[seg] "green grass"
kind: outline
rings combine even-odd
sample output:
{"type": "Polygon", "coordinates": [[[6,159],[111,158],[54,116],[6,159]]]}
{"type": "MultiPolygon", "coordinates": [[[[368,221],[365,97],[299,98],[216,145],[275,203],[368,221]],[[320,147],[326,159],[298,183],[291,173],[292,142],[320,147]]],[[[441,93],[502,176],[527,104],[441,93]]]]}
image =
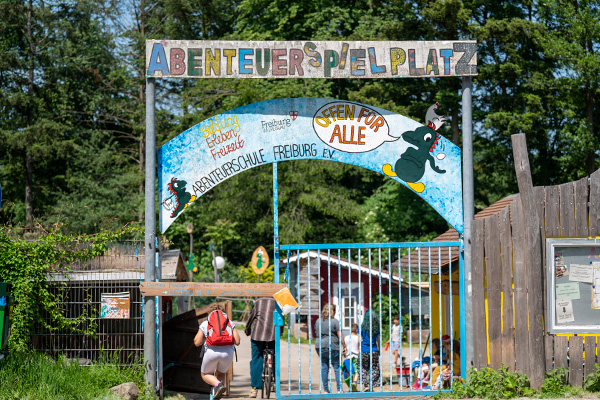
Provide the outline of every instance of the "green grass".
{"type": "Polygon", "coordinates": [[[42,399],[46,400],[79,399],[115,400],[119,398],[109,392],[108,388],[127,382],[133,382],[137,384],[141,391],[139,399],[146,400],[154,398],[151,394],[143,393],[144,383],[143,366],[126,367],[120,366],[110,360],[106,360],[89,366],[80,367],[77,362],[71,362],[62,356],[55,360],[47,355],[31,352],[29,353],[12,353],[0,361],[0,399],[12,400],[21,399],[42,399]]]}

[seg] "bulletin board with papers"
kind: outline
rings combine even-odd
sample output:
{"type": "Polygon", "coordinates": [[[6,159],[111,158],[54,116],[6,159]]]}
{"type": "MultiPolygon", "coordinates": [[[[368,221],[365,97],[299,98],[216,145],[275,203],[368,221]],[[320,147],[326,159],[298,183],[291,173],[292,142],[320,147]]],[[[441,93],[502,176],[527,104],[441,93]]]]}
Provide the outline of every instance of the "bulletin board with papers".
{"type": "Polygon", "coordinates": [[[600,239],[547,239],[546,243],[547,293],[547,331],[552,334],[579,333],[600,333],[600,239]]]}

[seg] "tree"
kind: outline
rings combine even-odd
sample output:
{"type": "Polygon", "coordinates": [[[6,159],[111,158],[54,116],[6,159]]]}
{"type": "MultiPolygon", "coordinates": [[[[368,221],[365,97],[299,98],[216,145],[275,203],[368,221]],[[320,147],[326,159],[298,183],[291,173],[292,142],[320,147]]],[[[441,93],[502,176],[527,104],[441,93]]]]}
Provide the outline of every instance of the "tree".
{"type": "Polygon", "coordinates": [[[600,96],[600,55],[598,50],[600,45],[600,5],[594,1],[575,1],[550,1],[540,3],[539,8],[540,21],[544,23],[546,29],[538,34],[537,39],[543,49],[549,63],[556,63],[557,69],[549,76],[539,76],[537,82],[556,98],[556,123],[551,131],[560,145],[560,149],[557,155],[558,163],[563,174],[574,180],[594,172],[596,168],[596,160],[600,143],[599,132],[600,121],[598,103],[600,96]]]}
{"type": "MultiPolygon", "coordinates": [[[[108,97],[106,87],[111,85],[110,75],[117,65],[111,53],[111,37],[104,34],[95,5],[91,2],[29,2],[5,2],[0,5],[3,17],[0,23],[2,53],[0,69],[8,72],[0,74],[0,150],[4,162],[1,167],[3,179],[9,181],[7,196],[15,201],[5,212],[12,215],[15,223],[24,222],[29,229],[33,226],[34,210],[38,210],[40,219],[55,219],[69,202],[75,206],[72,212],[84,214],[80,199],[99,197],[101,191],[94,190],[99,181],[105,180],[107,171],[95,166],[104,164],[113,165],[110,155],[112,149],[103,134],[109,126],[103,116],[108,97]],[[24,201],[15,200],[21,198],[20,191],[24,191],[24,201]]],[[[109,212],[95,213],[96,219],[91,226],[98,225],[109,212]]],[[[74,227],[90,229],[90,225],[74,227]]]]}

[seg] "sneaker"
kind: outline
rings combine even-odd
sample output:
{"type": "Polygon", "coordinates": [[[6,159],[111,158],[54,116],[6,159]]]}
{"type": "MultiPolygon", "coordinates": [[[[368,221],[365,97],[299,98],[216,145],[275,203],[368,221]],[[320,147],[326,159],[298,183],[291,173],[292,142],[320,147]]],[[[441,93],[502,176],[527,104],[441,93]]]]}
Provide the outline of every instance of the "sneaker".
{"type": "Polygon", "coordinates": [[[226,388],[221,381],[217,386],[212,389],[212,398],[215,400],[219,399],[222,397],[226,390],[226,388]]]}
{"type": "Polygon", "coordinates": [[[257,397],[258,389],[256,388],[252,388],[248,397],[251,398],[255,398],[257,397]]]}
{"type": "Polygon", "coordinates": [[[351,391],[353,392],[357,392],[358,391],[356,383],[353,382],[351,387],[351,391]]]}

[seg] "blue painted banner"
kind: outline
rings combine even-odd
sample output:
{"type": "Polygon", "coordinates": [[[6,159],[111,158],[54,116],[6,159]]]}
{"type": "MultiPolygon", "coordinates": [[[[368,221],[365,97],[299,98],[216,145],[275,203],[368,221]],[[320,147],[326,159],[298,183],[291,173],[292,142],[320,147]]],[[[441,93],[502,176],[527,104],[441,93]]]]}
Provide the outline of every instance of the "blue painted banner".
{"type": "Polygon", "coordinates": [[[434,131],[446,120],[434,113],[438,104],[431,106],[426,116],[427,125],[379,108],[341,100],[312,98],[270,100],[240,107],[212,117],[192,127],[165,144],[158,151],[160,218],[160,229],[163,233],[185,208],[216,185],[232,176],[258,165],[300,159],[316,159],[336,161],[366,168],[386,175],[414,190],[459,232],[463,231],[461,160],[460,148],[434,131]]]}

